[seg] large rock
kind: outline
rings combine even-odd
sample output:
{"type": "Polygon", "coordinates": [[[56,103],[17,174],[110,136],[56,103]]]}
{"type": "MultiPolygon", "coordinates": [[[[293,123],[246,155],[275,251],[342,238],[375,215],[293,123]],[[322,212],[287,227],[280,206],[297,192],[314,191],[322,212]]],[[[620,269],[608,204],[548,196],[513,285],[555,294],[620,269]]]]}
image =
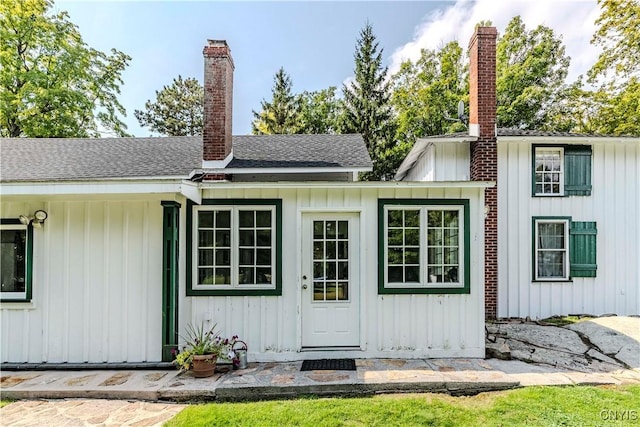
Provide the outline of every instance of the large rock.
{"type": "Polygon", "coordinates": [[[632,317],[605,317],[576,323],[566,327],[569,330],[575,331],[581,334],[600,352],[623,363],[630,368],[640,368],[640,318],[632,317]]]}

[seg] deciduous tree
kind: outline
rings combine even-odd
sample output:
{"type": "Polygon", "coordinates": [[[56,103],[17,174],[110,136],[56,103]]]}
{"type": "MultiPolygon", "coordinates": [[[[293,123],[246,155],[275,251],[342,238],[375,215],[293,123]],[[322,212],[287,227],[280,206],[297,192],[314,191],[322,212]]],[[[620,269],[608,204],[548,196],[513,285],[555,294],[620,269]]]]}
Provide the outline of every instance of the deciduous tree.
{"type": "Polygon", "coordinates": [[[54,13],[52,0],[2,0],[0,4],[0,96],[0,135],[6,137],[95,137],[105,133],[121,136],[126,135],[126,126],[119,116],[127,114],[117,98],[122,82],[121,75],[130,60],[129,56],[114,49],[108,54],[92,48],[83,41],[76,25],[70,22],[67,12],[54,13]]]}

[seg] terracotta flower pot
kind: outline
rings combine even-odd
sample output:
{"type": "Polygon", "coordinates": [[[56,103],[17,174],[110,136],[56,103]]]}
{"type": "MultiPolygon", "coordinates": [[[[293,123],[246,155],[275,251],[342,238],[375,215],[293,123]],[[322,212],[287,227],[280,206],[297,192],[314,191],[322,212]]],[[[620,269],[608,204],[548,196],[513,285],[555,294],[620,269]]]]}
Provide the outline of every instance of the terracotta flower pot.
{"type": "Polygon", "coordinates": [[[210,355],[194,355],[192,359],[192,372],[195,377],[200,378],[209,377],[213,375],[215,371],[216,367],[217,357],[213,355],[209,354],[210,355]]]}

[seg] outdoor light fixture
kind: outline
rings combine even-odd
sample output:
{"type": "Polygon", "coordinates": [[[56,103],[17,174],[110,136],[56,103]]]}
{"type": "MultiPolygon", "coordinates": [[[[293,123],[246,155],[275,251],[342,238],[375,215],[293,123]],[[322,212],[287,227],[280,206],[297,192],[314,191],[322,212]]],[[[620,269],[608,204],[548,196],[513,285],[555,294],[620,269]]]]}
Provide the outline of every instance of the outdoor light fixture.
{"type": "Polygon", "coordinates": [[[32,216],[19,215],[19,220],[21,224],[27,225],[31,224],[34,228],[40,228],[48,216],[47,212],[43,210],[36,210],[32,216]]]}

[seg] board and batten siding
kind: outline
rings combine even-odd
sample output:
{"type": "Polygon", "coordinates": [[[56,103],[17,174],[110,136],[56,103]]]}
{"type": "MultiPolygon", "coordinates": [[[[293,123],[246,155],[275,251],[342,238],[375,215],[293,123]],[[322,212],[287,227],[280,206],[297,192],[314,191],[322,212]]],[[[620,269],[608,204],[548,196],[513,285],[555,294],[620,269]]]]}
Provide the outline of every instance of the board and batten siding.
{"type": "Polygon", "coordinates": [[[58,198],[45,199],[12,197],[2,198],[1,218],[16,218],[20,215],[29,215],[39,208],[49,212],[44,227],[34,230],[33,293],[31,303],[2,303],[0,310],[1,330],[1,362],[22,363],[60,362],[79,363],[156,362],[161,360],[162,294],[162,209],[159,199],[148,196],[130,197],[125,200],[102,199],[92,200],[76,196],[62,200],[58,198]]]}
{"type": "Polygon", "coordinates": [[[590,196],[544,197],[532,197],[531,177],[532,159],[532,147],[530,142],[502,140],[498,142],[498,205],[499,212],[498,317],[529,317],[539,319],[555,315],[580,314],[599,315],[609,313],[621,315],[636,315],[640,313],[640,143],[634,139],[616,140],[592,138],[588,141],[576,140],[577,144],[592,145],[592,190],[590,196]],[[573,221],[595,221],[597,225],[597,272],[595,278],[574,278],[569,282],[532,282],[532,218],[536,216],[570,216],[573,221]]]}
{"type": "Polygon", "coordinates": [[[403,179],[405,181],[468,181],[470,176],[469,167],[469,144],[466,142],[452,142],[436,141],[427,143],[423,152],[414,165],[403,179]]]}
{"type": "MultiPolygon", "coordinates": [[[[477,249],[483,247],[482,221],[482,188],[368,188],[364,187],[342,188],[303,187],[299,188],[235,188],[229,186],[225,188],[203,190],[203,199],[282,199],[283,229],[283,265],[282,296],[185,296],[185,273],[181,270],[179,311],[181,332],[188,323],[214,325],[226,336],[239,335],[248,345],[250,359],[257,361],[298,360],[310,357],[339,357],[339,352],[301,352],[302,344],[301,313],[302,213],[307,212],[357,212],[360,216],[360,255],[358,261],[360,266],[360,350],[342,352],[353,357],[484,357],[484,326],[482,252],[477,249]],[[378,225],[377,202],[379,198],[436,198],[469,199],[471,224],[471,294],[427,295],[423,294],[401,295],[378,295],[378,225]]],[[[192,248],[185,248],[185,240],[181,239],[181,254],[192,248]]],[[[183,224],[187,222],[183,208],[183,224]]]]}

